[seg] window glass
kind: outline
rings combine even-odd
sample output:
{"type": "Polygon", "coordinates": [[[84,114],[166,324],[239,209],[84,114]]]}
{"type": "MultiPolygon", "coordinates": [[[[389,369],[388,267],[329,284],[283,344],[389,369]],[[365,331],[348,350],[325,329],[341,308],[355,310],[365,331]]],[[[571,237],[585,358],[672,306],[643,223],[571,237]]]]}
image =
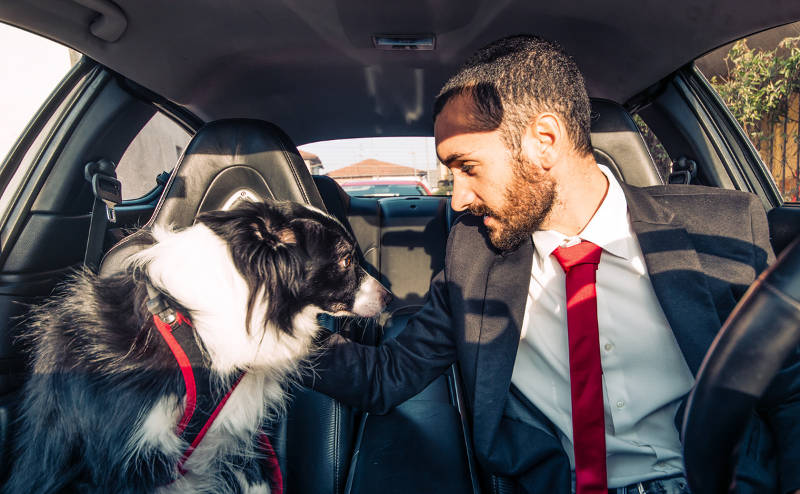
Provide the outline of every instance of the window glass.
{"type": "Polygon", "coordinates": [[[0,101],[0,158],[5,158],[27,125],[80,56],[73,51],[57,43],[0,22],[0,101]]]}
{"type": "Polygon", "coordinates": [[[151,190],[157,185],[156,177],[164,171],[169,171],[173,169],[191,138],[190,134],[181,126],[160,112],[156,112],[129,145],[117,165],[117,176],[122,184],[123,199],[127,200],[141,197],[151,190]]]}
{"type": "Polygon", "coordinates": [[[67,110],[88,76],[84,75],[72,88],[40,130],[21,158],[10,180],[0,196],[0,224],[4,224],[10,211],[10,206],[16,199],[21,191],[20,186],[27,181],[32,168],[36,162],[36,158],[49,137],[60,117],[67,110]]]}
{"type": "Polygon", "coordinates": [[[633,118],[639,130],[655,164],[658,172],[665,183],[671,172],[672,160],[661,142],[656,135],[639,115],[635,114],[633,118]]]}
{"type": "Polygon", "coordinates": [[[311,173],[317,175],[327,175],[336,180],[350,196],[378,197],[425,195],[448,195],[452,189],[452,177],[448,169],[439,163],[436,155],[433,137],[377,137],[371,138],[347,139],[309,143],[298,147],[311,173]]]}
{"type": "Polygon", "coordinates": [[[722,47],[697,60],[695,64],[719,94],[748,136],[769,170],[785,200],[791,202],[800,201],[800,164],[798,120],[800,112],[800,21],[757,34],[722,47]]]}

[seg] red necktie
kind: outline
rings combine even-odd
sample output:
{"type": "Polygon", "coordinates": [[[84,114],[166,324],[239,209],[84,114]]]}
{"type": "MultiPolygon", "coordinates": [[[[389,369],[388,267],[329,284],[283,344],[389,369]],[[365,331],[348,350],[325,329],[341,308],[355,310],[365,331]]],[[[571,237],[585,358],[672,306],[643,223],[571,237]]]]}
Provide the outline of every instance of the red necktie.
{"type": "Polygon", "coordinates": [[[601,248],[589,242],[584,241],[571,247],[559,247],[553,253],[566,273],[566,291],[573,434],[576,480],[576,494],[607,494],[607,476],[604,413],[596,297],[596,272],[601,255],[601,248]]]}

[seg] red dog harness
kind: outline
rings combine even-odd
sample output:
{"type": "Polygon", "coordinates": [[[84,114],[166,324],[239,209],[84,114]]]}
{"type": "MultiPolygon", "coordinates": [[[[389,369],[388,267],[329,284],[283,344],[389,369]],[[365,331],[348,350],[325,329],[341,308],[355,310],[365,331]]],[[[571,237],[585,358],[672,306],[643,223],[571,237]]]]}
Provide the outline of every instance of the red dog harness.
{"type": "MultiPolygon", "coordinates": [[[[183,376],[186,391],[184,412],[177,425],[176,432],[180,437],[190,444],[178,464],[178,470],[182,476],[187,472],[184,468],[185,463],[200,443],[246,372],[241,372],[233,381],[228,390],[218,390],[216,386],[211,386],[208,366],[203,364],[204,358],[195,338],[191,322],[182,314],[167,307],[157,292],[148,286],[148,292],[151,292],[147,306],[153,314],[153,319],[156,327],[171,351],[183,376]]],[[[259,445],[265,457],[265,465],[272,494],[282,494],[283,480],[277,457],[267,435],[262,433],[260,437],[259,445]]]]}

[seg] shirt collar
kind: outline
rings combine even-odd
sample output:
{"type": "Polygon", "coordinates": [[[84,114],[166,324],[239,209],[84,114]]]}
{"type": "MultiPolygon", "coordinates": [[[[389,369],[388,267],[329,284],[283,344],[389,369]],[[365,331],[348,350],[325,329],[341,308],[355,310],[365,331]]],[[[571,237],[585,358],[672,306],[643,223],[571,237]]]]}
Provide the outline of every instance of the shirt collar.
{"type": "Polygon", "coordinates": [[[558,246],[570,246],[576,244],[582,240],[590,241],[609,253],[628,260],[632,255],[628,240],[632,237],[632,233],[628,217],[627,203],[622,189],[611,171],[605,166],[597,164],[608,180],[608,190],[600,206],[584,229],[578,235],[571,237],[555,230],[537,231],[533,233],[533,241],[537,255],[543,260],[549,257],[558,246]]]}

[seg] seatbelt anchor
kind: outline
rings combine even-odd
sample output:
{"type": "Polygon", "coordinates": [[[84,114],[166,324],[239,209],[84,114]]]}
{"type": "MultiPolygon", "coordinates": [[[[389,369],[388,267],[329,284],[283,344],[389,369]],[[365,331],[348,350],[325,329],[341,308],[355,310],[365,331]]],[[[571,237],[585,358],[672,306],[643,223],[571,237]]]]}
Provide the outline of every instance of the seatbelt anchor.
{"type": "Polygon", "coordinates": [[[122,202],[121,182],[116,178],[115,165],[112,161],[105,159],[101,159],[85,165],[85,178],[90,181],[92,186],[92,191],[96,199],[101,201],[105,204],[107,220],[112,223],[116,223],[115,207],[122,202]]]}

